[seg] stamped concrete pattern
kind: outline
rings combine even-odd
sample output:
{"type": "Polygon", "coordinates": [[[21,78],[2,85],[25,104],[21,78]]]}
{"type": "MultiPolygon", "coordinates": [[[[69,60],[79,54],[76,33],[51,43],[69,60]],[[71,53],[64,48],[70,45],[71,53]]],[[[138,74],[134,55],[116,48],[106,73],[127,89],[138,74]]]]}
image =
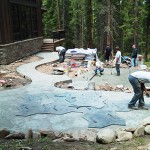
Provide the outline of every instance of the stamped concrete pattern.
{"type": "MultiPolygon", "coordinates": [[[[44,129],[48,130],[61,131],[74,130],[78,130],[90,128],[102,128],[106,127],[111,128],[115,128],[119,126],[125,127],[126,126],[134,127],[138,125],[140,121],[149,116],[150,111],[139,110],[135,111],[131,111],[127,108],[127,104],[132,97],[133,93],[116,92],[108,91],[81,90],[68,90],[56,88],[53,84],[60,81],[72,80],[68,76],[64,75],[50,75],[38,72],[36,69],[37,66],[46,63],[54,61],[58,59],[58,54],[54,52],[52,53],[46,52],[36,54],[44,59],[42,60],[20,66],[17,71],[32,80],[31,84],[20,88],[0,91],[0,129],[5,128],[15,131],[25,131],[31,128],[34,130],[44,129]]],[[[148,98],[145,98],[145,101],[148,106],[150,106],[150,102],[148,98]]],[[[107,74],[108,76],[110,70],[109,69],[107,74]]],[[[116,76],[112,76],[113,78],[117,78],[116,76]]],[[[97,78],[93,80],[101,80],[97,78]]]]}

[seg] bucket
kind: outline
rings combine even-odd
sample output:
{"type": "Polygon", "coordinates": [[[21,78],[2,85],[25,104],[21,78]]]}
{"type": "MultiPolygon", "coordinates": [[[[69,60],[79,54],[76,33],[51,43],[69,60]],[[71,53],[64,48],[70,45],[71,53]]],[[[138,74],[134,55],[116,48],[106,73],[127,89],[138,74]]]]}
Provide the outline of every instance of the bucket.
{"type": "Polygon", "coordinates": [[[91,90],[95,90],[95,82],[89,82],[88,85],[88,89],[91,90]]]}

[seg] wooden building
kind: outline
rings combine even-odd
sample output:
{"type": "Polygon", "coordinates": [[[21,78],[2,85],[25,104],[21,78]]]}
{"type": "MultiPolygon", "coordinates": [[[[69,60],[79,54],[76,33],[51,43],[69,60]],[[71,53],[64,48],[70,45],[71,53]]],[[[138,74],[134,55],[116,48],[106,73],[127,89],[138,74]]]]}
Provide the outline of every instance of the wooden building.
{"type": "Polygon", "coordinates": [[[35,53],[41,50],[41,47],[43,43],[42,30],[42,26],[41,5],[41,0],[0,0],[0,64],[8,64],[14,61],[30,55],[35,53]]]}

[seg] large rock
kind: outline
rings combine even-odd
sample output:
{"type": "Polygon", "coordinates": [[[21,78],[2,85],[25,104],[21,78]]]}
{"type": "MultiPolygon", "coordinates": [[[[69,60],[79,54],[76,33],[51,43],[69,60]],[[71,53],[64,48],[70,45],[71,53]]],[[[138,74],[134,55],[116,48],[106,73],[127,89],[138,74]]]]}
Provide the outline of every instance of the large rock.
{"type": "Polygon", "coordinates": [[[137,150],[148,150],[148,146],[139,146],[138,145],[137,150]]]}
{"type": "Polygon", "coordinates": [[[133,133],[135,132],[136,128],[126,128],[125,131],[133,133]]]}
{"type": "Polygon", "coordinates": [[[147,150],[150,150],[150,144],[147,145],[147,150]]]}
{"type": "Polygon", "coordinates": [[[74,138],[68,137],[64,137],[63,140],[67,142],[75,142],[77,140],[74,138]]]}
{"type": "Polygon", "coordinates": [[[78,131],[75,131],[71,133],[70,133],[74,139],[81,141],[89,141],[96,142],[96,135],[97,135],[96,131],[88,130],[82,130],[78,131]]]}
{"type": "Polygon", "coordinates": [[[33,139],[36,140],[41,138],[41,134],[38,132],[34,132],[33,130],[33,139]]]}
{"type": "Polygon", "coordinates": [[[141,123],[139,124],[142,126],[150,125],[150,117],[146,117],[148,118],[143,119],[141,123]]]}
{"type": "Polygon", "coordinates": [[[109,150],[120,150],[116,147],[112,148],[109,150]]]}
{"type": "Polygon", "coordinates": [[[104,129],[100,130],[97,134],[96,141],[99,143],[105,143],[103,144],[114,142],[116,138],[116,135],[114,131],[110,129],[104,129]]]}
{"type": "Polygon", "coordinates": [[[145,132],[148,134],[150,134],[150,125],[147,125],[145,128],[145,132]]]}
{"type": "Polygon", "coordinates": [[[53,141],[55,138],[55,133],[52,131],[40,130],[41,137],[48,137],[52,139],[53,141]]]}
{"type": "Polygon", "coordinates": [[[133,136],[131,132],[123,131],[118,131],[117,134],[118,139],[115,141],[125,141],[129,140],[133,138],[133,136]]]}
{"type": "Polygon", "coordinates": [[[5,129],[0,130],[0,138],[4,138],[11,133],[10,132],[10,131],[4,128],[5,129]]]}
{"type": "Polygon", "coordinates": [[[33,133],[32,129],[29,129],[27,133],[25,134],[25,138],[29,140],[33,138],[33,133]]]}
{"type": "Polygon", "coordinates": [[[139,126],[135,131],[133,135],[136,137],[143,136],[144,134],[145,126],[139,126]]]}
{"type": "Polygon", "coordinates": [[[6,136],[5,139],[25,139],[25,134],[21,132],[17,132],[19,133],[13,133],[6,136]]]}
{"type": "Polygon", "coordinates": [[[58,139],[59,139],[63,137],[64,137],[64,133],[60,132],[55,132],[54,135],[55,133],[55,138],[58,139]]]}

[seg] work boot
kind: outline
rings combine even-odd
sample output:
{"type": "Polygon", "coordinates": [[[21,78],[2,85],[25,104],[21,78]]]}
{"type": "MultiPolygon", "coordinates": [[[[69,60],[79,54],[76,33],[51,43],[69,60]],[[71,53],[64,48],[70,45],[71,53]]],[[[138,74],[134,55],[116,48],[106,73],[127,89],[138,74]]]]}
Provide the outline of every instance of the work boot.
{"type": "Polygon", "coordinates": [[[138,108],[134,106],[128,106],[129,109],[138,110],[138,108]]]}
{"type": "Polygon", "coordinates": [[[120,76],[120,72],[117,72],[117,76],[120,76]]]}
{"type": "Polygon", "coordinates": [[[138,109],[141,110],[148,110],[149,108],[145,106],[138,106],[138,109]]]}

